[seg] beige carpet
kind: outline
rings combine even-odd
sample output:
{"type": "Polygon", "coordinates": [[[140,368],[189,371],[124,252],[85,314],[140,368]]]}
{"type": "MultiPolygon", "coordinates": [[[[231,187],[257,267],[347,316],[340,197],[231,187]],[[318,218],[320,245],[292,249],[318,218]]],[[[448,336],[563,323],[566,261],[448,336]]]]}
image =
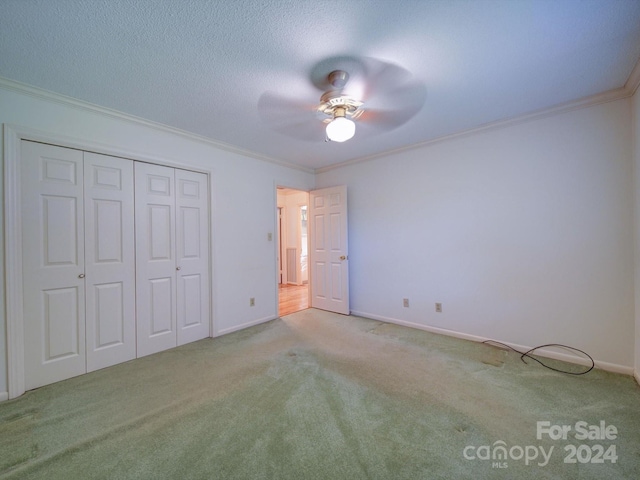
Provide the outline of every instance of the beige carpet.
{"type": "Polygon", "coordinates": [[[582,377],[564,375],[521,362],[518,355],[491,347],[355,317],[346,317],[316,310],[308,310],[217,339],[208,339],[28,392],[21,398],[0,404],[0,478],[41,479],[380,479],[523,479],[633,479],[640,478],[640,388],[631,377],[596,370],[582,377]],[[583,422],[599,432],[601,421],[617,430],[616,438],[576,439],[583,422]],[[537,423],[547,421],[552,434],[564,424],[571,428],[566,439],[553,439],[546,433],[537,439],[537,423]]]}

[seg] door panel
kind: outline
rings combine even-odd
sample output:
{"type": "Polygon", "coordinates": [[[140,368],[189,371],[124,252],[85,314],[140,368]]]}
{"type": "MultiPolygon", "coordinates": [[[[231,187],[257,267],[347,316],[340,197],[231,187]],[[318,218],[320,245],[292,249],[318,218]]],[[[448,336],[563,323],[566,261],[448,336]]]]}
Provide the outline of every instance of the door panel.
{"type": "Polygon", "coordinates": [[[333,213],[329,215],[330,221],[331,245],[332,251],[341,251],[343,247],[341,242],[343,241],[341,228],[342,226],[342,215],[339,213],[333,213]]]}
{"type": "Polygon", "coordinates": [[[338,186],[310,192],[309,216],[312,226],[310,251],[311,279],[311,303],[312,307],[349,315],[349,296],[347,214],[347,191],[346,186],[338,186]]]}
{"type": "Polygon", "coordinates": [[[84,159],[86,289],[86,321],[87,371],[92,371],[133,359],[136,355],[135,279],[134,202],[133,161],[109,156],[85,152],[84,159]]]}
{"type": "Polygon", "coordinates": [[[172,261],[173,251],[172,253],[173,245],[172,238],[174,233],[172,228],[173,216],[173,205],[161,205],[147,204],[148,220],[148,229],[147,236],[149,247],[149,259],[152,261],[172,261]]]}
{"type": "Polygon", "coordinates": [[[182,283],[181,289],[184,294],[184,300],[182,303],[183,310],[182,315],[184,319],[184,327],[192,327],[200,324],[203,316],[202,307],[202,291],[203,282],[201,276],[197,274],[195,275],[182,275],[181,279],[182,283]]]}
{"type": "Polygon", "coordinates": [[[331,298],[337,301],[342,301],[343,299],[342,271],[342,265],[339,263],[333,263],[331,266],[331,287],[332,291],[331,298]]]}
{"type": "Polygon", "coordinates": [[[47,290],[43,291],[44,310],[42,330],[44,331],[44,352],[43,359],[44,363],[80,355],[82,351],[80,344],[79,325],[80,316],[78,311],[79,297],[78,287],[70,287],[47,290]]]}
{"type": "Polygon", "coordinates": [[[86,372],[85,353],[84,255],[83,192],[83,168],[82,151],[23,141],[21,145],[22,165],[21,181],[22,197],[23,274],[25,362],[25,385],[27,390],[75,376],[86,372]]]}
{"type": "Polygon", "coordinates": [[[78,237],[76,227],[78,216],[78,198],[46,195],[42,195],[43,231],[45,249],[44,254],[44,266],[65,265],[78,265],[78,237]]]}
{"type": "MultiPolygon", "coordinates": [[[[96,351],[121,345],[125,343],[125,329],[130,325],[126,325],[127,321],[131,324],[131,319],[125,318],[124,311],[124,305],[125,291],[122,281],[117,283],[94,285],[95,310],[96,326],[93,338],[89,334],[87,330],[87,343],[91,345],[92,340],[96,351]]],[[[92,312],[87,312],[88,317],[92,312]]]]}
{"type": "Polygon", "coordinates": [[[179,228],[181,237],[179,243],[182,247],[181,252],[183,259],[196,259],[200,258],[201,240],[198,235],[191,235],[190,232],[200,232],[200,217],[201,209],[197,208],[181,206],[178,214],[180,219],[180,226],[179,228]]]}
{"type": "Polygon", "coordinates": [[[207,175],[176,169],[175,173],[177,190],[176,205],[177,224],[176,235],[177,259],[177,322],[178,326],[177,344],[180,345],[210,336],[209,256],[208,241],[209,235],[208,210],[208,192],[207,175]]]}
{"type": "Polygon", "coordinates": [[[150,302],[151,313],[150,318],[151,322],[150,329],[150,337],[171,334],[174,330],[174,316],[173,312],[174,308],[172,300],[174,290],[173,285],[173,277],[157,278],[149,280],[150,302]]]}
{"type": "MultiPolygon", "coordinates": [[[[315,240],[315,246],[316,250],[321,251],[325,251],[325,217],[323,213],[322,214],[323,207],[316,206],[315,210],[317,213],[312,217],[314,220],[314,230],[313,237],[315,240]]],[[[320,205],[324,205],[321,202],[320,205]]]]}
{"type": "Polygon", "coordinates": [[[87,216],[87,223],[91,221],[95,222],[95,229],[96,233],[92,247],[95,254],[94,262],[97,264],[112,263],[123,263],[123,236],[124,224],[123,213],[131,213],[123,211],[122,201],[116,200],[96,199],[92,199],[94,208],[93,217],[89,221],[90,215],[87,216]]]}
{"type": "Polygon", "coordinates": [[[136,259],[137,317],[137,357],[144,356],[176,346],[176,269],[174,236],[175,228],[175,213],[174,168],[135,162],[136,259]]]}

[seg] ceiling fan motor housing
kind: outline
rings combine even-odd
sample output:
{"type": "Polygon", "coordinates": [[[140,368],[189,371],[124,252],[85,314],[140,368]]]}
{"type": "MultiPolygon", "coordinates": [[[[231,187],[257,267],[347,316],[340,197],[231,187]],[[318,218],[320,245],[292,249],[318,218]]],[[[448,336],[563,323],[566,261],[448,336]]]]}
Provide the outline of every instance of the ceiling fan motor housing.
{"type": "Polygon", "coordinates": [[[331,91],[324,93],[320,99],[321,103],[318,107],[318,111],[330,117],[329,120],[338,116],[345,116],[351,118],[357,118],[362,114],[363,110],[362,108],[363,102],[356,100],[349,96],[341,94],[340,92],[331,91]]]}

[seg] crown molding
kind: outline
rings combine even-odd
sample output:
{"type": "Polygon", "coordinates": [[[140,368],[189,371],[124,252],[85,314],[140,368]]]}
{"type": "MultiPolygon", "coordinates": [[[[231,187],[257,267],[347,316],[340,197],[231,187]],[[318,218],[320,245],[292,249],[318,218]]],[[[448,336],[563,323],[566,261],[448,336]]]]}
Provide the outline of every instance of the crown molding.
{"type": "Polygon", "coordinates": [[[192,141],[198,142],[217,149],[284,167],[290,168],[313,174],[315,170],[240,148],[174,127],[149,120],[88,102],[5,78],[0,76],[0,88],[80,110],[98,114],[140,126],[144,126],[161,132],[173,134],[192,141]]]}
{"type": "Polygon", "coordinates": [[[426,141],[354,159],[328,166],[315,169],[316,174],[372,160],[426,147],[435,144],[469,136],[479,133],[520,124],[557,115],[581,109],[630,97],[634,94],[640,80],[640,74],[639,61],[624,87],[619,88],[567,102],[521,115],[483,124],[473,128],[439,137],[426,141]]]}
{"type": "Polygon", "coordinates": [[[640,57],[634,67],[625,84],[624,88],[630,92],[630,95],[634,95],[636,92],[640,83],[640,57]]]}
{"type": "Polygon", "coordinates": [[[273,164],[313,174],[323,173],[343,167],[426,147],[435,144],[495,129],[507,127],[572,111],[633,96],[640,85],[640,58],[622,87],[514,117],[483,124],[473,128],[413,144],[315,169],[295,164],[243,149],[180,129],[108,108],[5,78],[0,76],[0,88],[71,107],[80,110],[87,111],[141,126],[145,126],[161,132],[173,134],[221,150],[273,164]]]}

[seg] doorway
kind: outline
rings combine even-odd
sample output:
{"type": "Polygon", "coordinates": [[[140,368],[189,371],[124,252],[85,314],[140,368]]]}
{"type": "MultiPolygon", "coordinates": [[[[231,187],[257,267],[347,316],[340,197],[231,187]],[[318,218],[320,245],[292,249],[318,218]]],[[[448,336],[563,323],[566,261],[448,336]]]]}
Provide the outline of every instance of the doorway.
{"type": "Polygon", "coordinates": [[[278,315],[283,316],[309,308],[309,280],[308,257],[308,206],[309,196],[308,192],[282,187],[277,187],[277,214],[278,290],[278,315]]]}

